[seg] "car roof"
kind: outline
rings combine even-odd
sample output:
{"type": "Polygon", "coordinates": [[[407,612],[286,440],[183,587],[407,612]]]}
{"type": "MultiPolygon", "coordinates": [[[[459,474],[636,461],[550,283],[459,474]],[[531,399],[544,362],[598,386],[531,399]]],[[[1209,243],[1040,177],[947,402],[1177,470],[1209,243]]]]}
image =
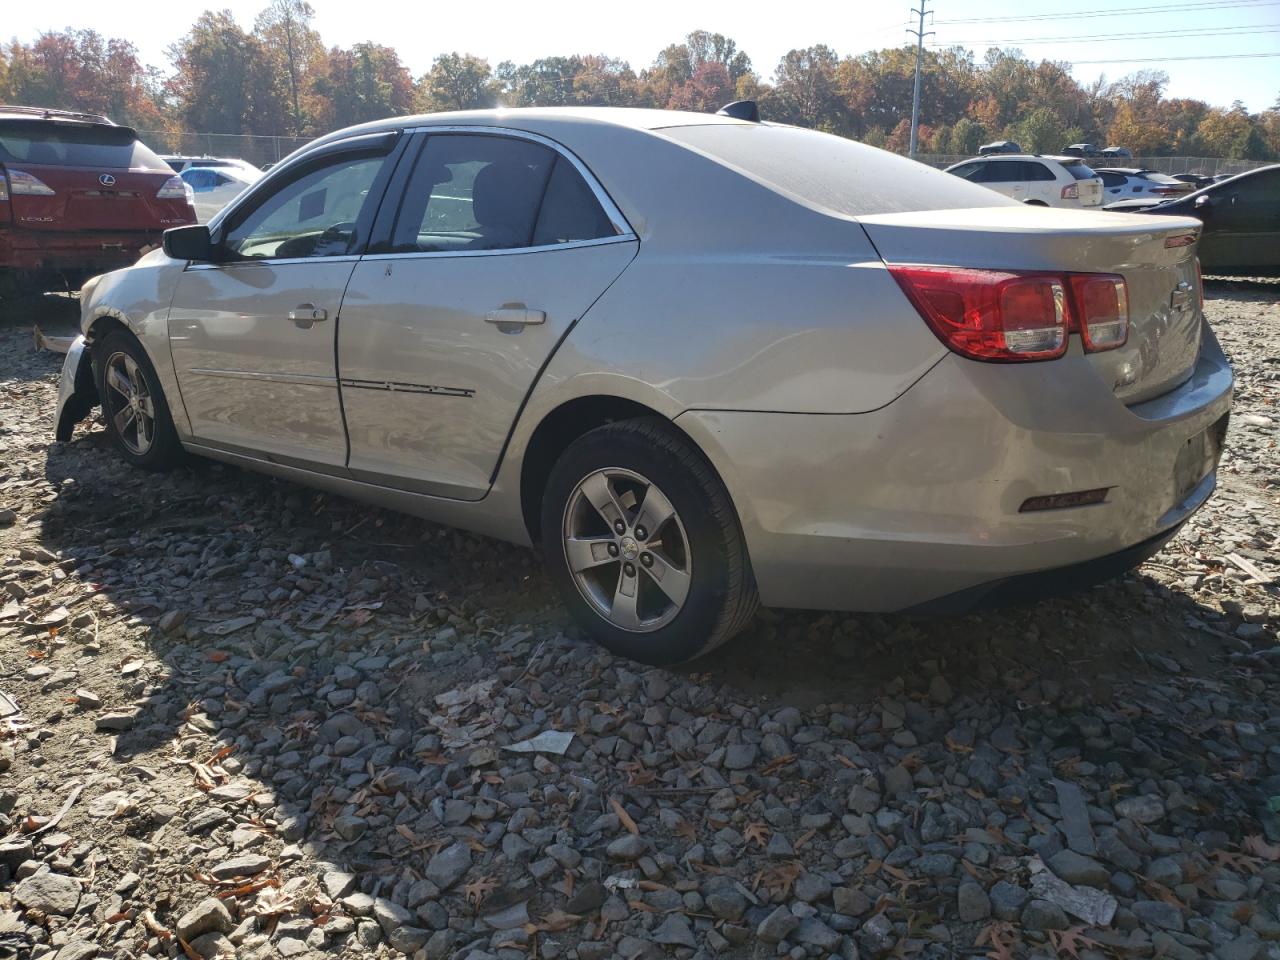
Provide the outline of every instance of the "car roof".
{"type": "Polygon", "coordinates": [[[461,111],[401,116],[374,121],[328,134],[312,142],[311,146],[357,135],[370,134],[420,126],[483,126],[524,128],[535,128],[544,123],[552,123],[561,128],[567,125],[606,125],[649,131],[674,127],[700,125],[752,125],[752,122],[714,114],[644,108],[610,107],[529,107],[461,111]]]}
{"type": "Polygon", "coordinates": [[[0,105],[0,119],[41,119],[90,124],[115,126],[107,116],[48,108],[11,105],[0,105]]]}
{"type": "Polygon", "coordinates": [[[1062,163],[1080,163],[1083,158],[1071,156],[1049,155],[1031,154],[1022,153],[1018,154],[1002,154],[974,157],[962,162],[980,161],[984,162],[1006,160],[1047,160],[1062,163]]]}

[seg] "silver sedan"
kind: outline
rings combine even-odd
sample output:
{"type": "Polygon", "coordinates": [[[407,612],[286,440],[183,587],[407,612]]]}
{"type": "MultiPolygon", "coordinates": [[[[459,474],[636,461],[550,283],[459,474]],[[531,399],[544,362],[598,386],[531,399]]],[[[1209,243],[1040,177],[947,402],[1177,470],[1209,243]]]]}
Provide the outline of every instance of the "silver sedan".
{"type": "Polygon", "coordinates": [[[141,468],[167,468],[187,453],[212,457],[522,544],[538,544],[566,603],[585,631],[612,650],[647,663],[679,663],[725,642],[764,605],[877,611],[946,611],[1057,592],[1122,572],[1154,553],[1211,494],[1230,404],[1232,373],[1202,315],[1195,220],[1032,208],[898,156],[823,133],[725,116],[623,109],[530,109],[421,116],[383,121],[327,135],[289,157],[204,226],[180,228],[134,266],[91,280],[82,294],[82,338],[67,357],[56,425],[60,441],[98,403],[120,455],[141,468]]]}

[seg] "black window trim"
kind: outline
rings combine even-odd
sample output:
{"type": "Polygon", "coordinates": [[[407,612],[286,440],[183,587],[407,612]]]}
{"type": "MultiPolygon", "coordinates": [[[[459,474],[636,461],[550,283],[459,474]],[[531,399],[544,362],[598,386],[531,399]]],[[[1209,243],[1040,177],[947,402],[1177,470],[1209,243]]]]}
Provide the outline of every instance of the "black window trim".
{"type": "Polygon", "coordinates": [[[413,155],[413,162],[403,162],[394,186],[386,194],[395,202],[387,203],[384,197],[383,209],[375,222],[368,251],[362,256],[362,260],[387,260],[411,258],[450,258],[525,254],[635,241],[638,237],[623,214],[586,165],[563,145],[547,137],[527,131],[497,126],[475,125],[426,125],[412,128],[405,132],[415,135],[417,143],[405,152],[413,155]],[[434,251],[385,252],[384,248],[390,244],[395,211],[399,208],[412,171],[431,136],[452,134],[478,135],[529,141],[549,148],[560,159],[567,160],[581,176],[617,233],[612,236],[583,240],[534,245],[516,248],[434,251]]]}

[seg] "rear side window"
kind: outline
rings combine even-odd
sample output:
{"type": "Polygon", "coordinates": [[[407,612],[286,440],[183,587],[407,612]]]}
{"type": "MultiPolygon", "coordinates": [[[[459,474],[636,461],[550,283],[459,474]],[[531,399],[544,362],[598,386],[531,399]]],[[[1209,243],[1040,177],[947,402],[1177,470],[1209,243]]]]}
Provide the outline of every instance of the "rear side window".
{"type": "Polygon", "coordinates": [[[392,237],[391,252],[458,252],[517,249],[609,237],[617,233],[596,198],[573,164],[546,146],[517,138],[485,135],[429,135],[406,188],[392,237]]]}
{"type": "Polygon", "coordinates": [[[55,121],[18,119],[0,121],[0,162],[42,165],[98,167],[169,172],[170,168],[148,148],[137,140],[135,132],[131,128],[55,121]]]}
{"type": "Polygon", "coordinates": [[[705,154],[780,193],[813,207],[849,217],[899,212],[996,206],[1016,203],[978,185],[910,159],[840,137],[802,128],[751,123],[727,123],[664,128],[655,133],[705,154]]]}
{"type": "Polygon", "coordinates": [[[546,189],[533,238],[534,246],[605,238],[616,235],[616,230],[582,176],[564,156],[558,156],[546,189]]]}
{"type": "Polygon", "coordinates": [[[205,192],[213,190],[229,182],[229,178],[213,169],[203,168],[191,168],[181,174],[183,180],[189,184],[195,192],[205,192]]]}
{"type": "Polygon", "coordinates": [[[1036,182],[1042,181],[1052,181],[1056,180],[1054,173],[1045,164],[1033,161],[1024,161],[1023,165],[1024,171],[1024,180],[1036,182]]]}
{"type": "Polygon", "coordinates": [[[1066,163],[1062,165],[1075,180],[1095,179],[1098,175],[1089,166],[1083,163],[1066,163]]]}

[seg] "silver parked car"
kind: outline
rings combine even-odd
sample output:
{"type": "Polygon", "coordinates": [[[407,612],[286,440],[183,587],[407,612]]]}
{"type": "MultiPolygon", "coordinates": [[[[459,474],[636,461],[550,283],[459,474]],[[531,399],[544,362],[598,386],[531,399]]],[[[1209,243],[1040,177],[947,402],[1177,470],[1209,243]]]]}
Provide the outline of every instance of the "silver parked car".
{"type": "Polygon", "coordinates": [[[913,161],[819,132],[720,116],[624,109],[537,109],[470,112],[381,121],[325,136],[285,160],[205,225],[169,231],[163,249],[84,287],[82,337],[67,357],[56,421],[61,441],[97,402],[120,454],[142,468],[168,467],[186,450],[541,549],[552,577],[582,627],[608,648],[650,664],[685,661],[729,639],[764,605],[878,611],[963,609],[979,601],[1033,598],[1123,572],[1156,551],[1211,494],[1230,402],[1232,373],[1202,315],[1196,260],[1197,220],[1033,208],[913,161]]]}

